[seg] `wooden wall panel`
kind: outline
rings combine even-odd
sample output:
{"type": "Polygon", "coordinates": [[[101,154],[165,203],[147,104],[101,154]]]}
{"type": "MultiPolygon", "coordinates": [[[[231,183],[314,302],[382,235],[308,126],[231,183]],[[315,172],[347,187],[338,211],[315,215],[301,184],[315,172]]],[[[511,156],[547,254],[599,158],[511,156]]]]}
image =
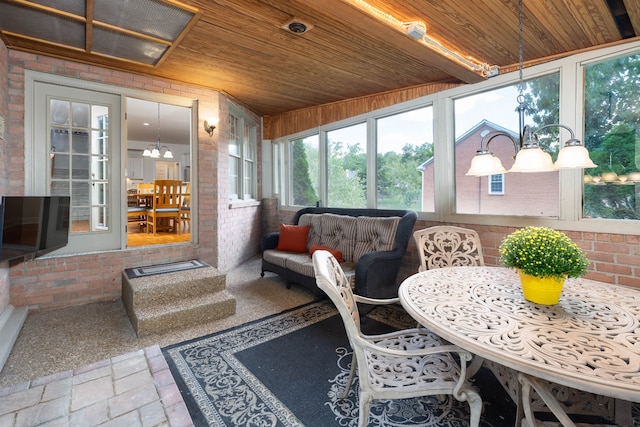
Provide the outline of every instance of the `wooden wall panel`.
{"type": "Polygon", "coordinates": [[[343,101],[307,108],[296,110],[273,116],[264,116],[264,139],[275,139],[362,114],[410,100],[460,86],[460,83],[431,83],[364,97],[355,98],[343,101]]]}

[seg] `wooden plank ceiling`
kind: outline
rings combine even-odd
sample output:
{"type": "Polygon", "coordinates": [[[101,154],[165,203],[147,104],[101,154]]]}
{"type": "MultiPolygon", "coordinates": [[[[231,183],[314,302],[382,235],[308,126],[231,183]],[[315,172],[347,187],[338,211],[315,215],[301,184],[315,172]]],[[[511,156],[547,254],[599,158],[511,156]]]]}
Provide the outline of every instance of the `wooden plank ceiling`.
{"type": "MultiPolygon", "coordinates": [[[[485,77],[436,52],[347,0],[190,0],[164,2],[176,6],[184,5],[193,14],[193,19],[160,60],[152,66],[91,53],[91,49],[73,49],[22,35],[17,30],[7,31],[5,22],[14,18],[16,4],[28,8],[36,3],[47,6],[54,17],[59,5],[73,0],[0,0],[0,24],[3,40],[10,49],[38,52],[137,73],[141,73],[223,91],[262,115],[274,115],[302,108],[433,82],[476,82],[485,77]],[[313,27],[302,34],[295,34],[281,27],[293,18],[313,27]]],[[[484,64],[497,65],[503,71],[513,69],[518,60],[518,0],[367,0],[368,4],[400,21],[407,22],[420,21],[426,24],[427,34],[446,48],[484,64]]],[[[525,0],[523,10],[525,63],[531,63],[636,37],[640,32],[640,9],[637,0],[525,0]],[[624,20],[628,30],[621,35],[620,24],[624,20]]],[[[104,0],[86,0],[86,17],[81,18],[92,29],[93,8],[104,0]]],[[[163,0],[146,0],[155,4],[163,0]]]]}

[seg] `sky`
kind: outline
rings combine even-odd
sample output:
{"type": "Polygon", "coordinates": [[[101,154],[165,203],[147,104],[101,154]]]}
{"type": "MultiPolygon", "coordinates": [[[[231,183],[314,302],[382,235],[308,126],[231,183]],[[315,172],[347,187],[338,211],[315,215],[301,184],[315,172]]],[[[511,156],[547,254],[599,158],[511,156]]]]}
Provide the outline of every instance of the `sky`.
{"type": "MultiPolygon", "coordinates": [[[[511,130],[518,131],[518,116],[516,111],[518,91],[516,85],[459,99],[455,101],[456,124],[455,133],[456,138],[463,134],[484,119],[511,130]]],[[[378,142],[379,152],[400,151],[405,144],[420,145],[426,142],[433,142],[433,116],[431,107],[426,107],[378,120],[378,142]]],[[[366,139],[366,128],[364,123],[362,124],[340,129],[329,133],[330,139],[348,143],[363,143],[366,139]]]]}

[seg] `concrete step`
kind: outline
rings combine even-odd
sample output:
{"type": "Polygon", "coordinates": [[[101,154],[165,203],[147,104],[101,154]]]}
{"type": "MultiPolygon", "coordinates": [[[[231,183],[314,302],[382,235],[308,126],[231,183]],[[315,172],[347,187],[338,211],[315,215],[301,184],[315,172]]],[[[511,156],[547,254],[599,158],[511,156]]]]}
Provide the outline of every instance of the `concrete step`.
{"type": "Polygon", "coordinates": [[[226,275],[211,267],[202,267],[173,272],[169,272],[141,277],[129,278],[127,274],[123,271],[122,288],[122,297],[124,305],[132,325],[138,337],[165,332],[173,329],[184,328],[219,319],[235,314],[236,306],[235,298],[226,290],[226,275]]]}
{"type": "Polygon", "coordinates": [[[163,333],[170,330],[184,328],[224,318],[235,314],[236,308],[236,302],[235,297],[225,290],[209,294],[182,298],[166,305],[147,306],[142,308],[136,308],[134,314],[130,319],[138,337],[163,333]]]}
{"type": "Polygon", "coordinates": [[[226,288],[226,276],[213,267],[204,267],[176,272],[165,273],[130,279],[123,272],[123,301],[126,297],[135,307],[152,306],[159,304],[170,304],[177,299],[185,297],[201,295],[216,292],[226,288]]]}

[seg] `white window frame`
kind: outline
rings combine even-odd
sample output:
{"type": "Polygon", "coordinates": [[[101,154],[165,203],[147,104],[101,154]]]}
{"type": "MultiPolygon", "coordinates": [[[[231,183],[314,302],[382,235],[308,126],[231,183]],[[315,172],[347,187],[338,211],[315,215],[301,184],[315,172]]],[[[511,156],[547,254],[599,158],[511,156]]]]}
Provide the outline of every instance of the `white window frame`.
{"type": "Polygon", "coordinates": [[[489,176],[488,189],[488,195],[504,195],[504,190],[505,184],[504,186],[505,174],[495,174],[489,176]],[[493,188],[495,183],[495,185],[499,186],[499,189],[495,190],[493,188]]]}
{"type": "MultiPolygon", "coordinates": [[[[453,104],[455,99],[519,83],[519,73],[515,71],[488,79],[480,83],[465,85],[325,125],[293,135],[289,135],[273,140],[277,143],[320,132],[320,147],[324,145],[324,132],[366,120],[369,124],[377,117],[432,104],[434,108],[434,122],[435,212],[419,212],[419,219],[444,222],[512,226],[523,226],[522,216],[457,214],[455,210],[455,169],[450,165],[455,165],[453,104]]],[[[528,80],[557,72],[560,76],[560,122],[574,130],[577,138],[583,141],[584,65],[609,58],[640,52],[640,40],[619,45],[585,52],[526,68],[523,73],[523,78],[528,80]]],[[[631,234],[640,234],[640,221],[632,220],[598,219],[582,218],[582,197],[583,171],[562,169],[559,173],[560,214],[558,218],[526,217],[526,223],[554,227],[566,230],[631,234]]],[[[372,174],[371,166],[376,159],[371,159],[371,154],[377,151],[368,149],[369,157],[367,161],[369,186],[375,186],[375,178],[372,174]]],[[[368,147],[375,147],[375,131],[368,129],[368,147]]],[[[287,205],[286,198],[281,198],[282,209],[293,211],[300,207],[287,205]]],[[[369,207],[375,207],[375,197],[369,197],[372,190],[367,190],[369,207]]],[[[286,189],[291,183],[285,182],[281,185],[286,189]]],[[[321,176],[320,183],[321,188],[325,178],[321,176]]],[[[290,179],[290,174],[285,173],[286,181],[290,179]]],[[[518,101],[513,99],[514,110],[518,101]]],[[[287,170],[292,166],[284,164],[287,170]]]]}
{"type": "Polygon", "coordinates": [[[238,144],[238,153],[233,153],[229,152],[229,166],[233,160],[238,162],[238,168],[236,182],[232,190],[231,173],[229,184],[229,198],[231,207],[248,203],[252,204],[257,203],[257,175],[258,171],[257,164],[258,152],[257,150],[258,124],[236,107],[231,105],[229,116],[230,131],[231,133],[231,121],[236,119],[235,133],[230,134],[230,146],[232,137],[238,144]],[[246,182],[248,177],[251,182],[246,182]],[[251,173],[249,178],[247,173],[251,173]]]}
{"type": "MultiPolygon", "coordinates": [[[[118,200],[109,202],[115,216],[112,222],[112,233],[103,233],[102,241],[97,240],[97,234],[88,234],[79,239],[70,236],[68,245],[52,253],[52,256],[63,254],[82,253],[101,250],[127,250],[126,211],[126,183],[125,177],[128,154],[123,142],[116,145],[115,140],[126,141],[125,117],[126,107],[126,98],[131,97],[162,103],[167,103],[190,108],[191,112],[191,135],[197,135],[198,102],[193,99],[95,82],[30,70],[25,70],[25,136],[25,195],[44,195],[46,185],[38,174],[36,131],[38,125],[35,94],[36,82],[108,94],[120,97],[120,105],[112,116],[110,125],[114,124],[117,117],[120,126],[111,133],[113,139],[111,147],[112,153],[110,157],[111,169],[119,174],[118,184],[111,189],[111,194],[118,200]],[[117,239],[114,234],[120,235],[117,239]]],[[[197,195],[197,152],[195,143],[192,139],[190,149],[191,157],[190,162],[193,185],[191,191],[197,195]]],[[[197,223],[192,219],[192,240],[197,242],[197,223]]],[[[192,198],[192,210],[197,213],[197,198],[192,198]]]]}

